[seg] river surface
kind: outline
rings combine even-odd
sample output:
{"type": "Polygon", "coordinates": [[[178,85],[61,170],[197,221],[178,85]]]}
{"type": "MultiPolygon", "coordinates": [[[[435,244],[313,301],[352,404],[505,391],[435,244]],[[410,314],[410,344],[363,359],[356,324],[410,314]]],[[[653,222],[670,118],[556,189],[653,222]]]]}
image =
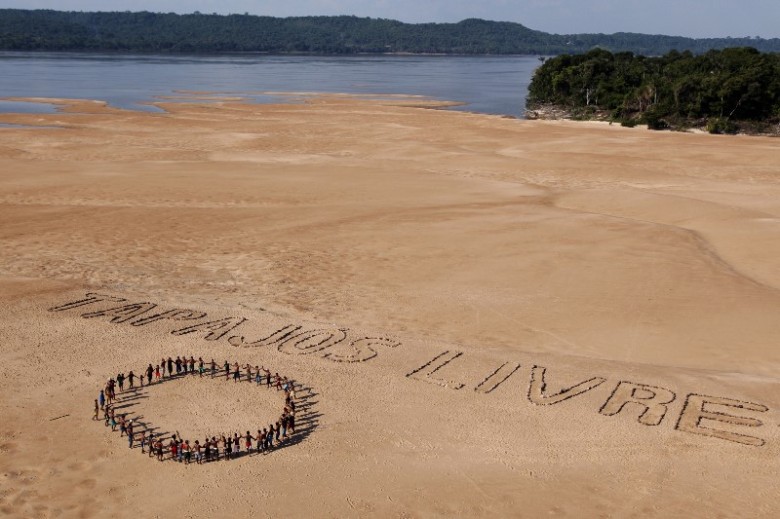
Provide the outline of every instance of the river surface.
{"type": "MultiPolygon", "coordinates": [[[[301,92],[420,95],[436,99],[466,103],[460,110],[522,117],[528,86],[534,71],[541,63],[536,56],[479,57],[429,56],[361,56],[357,57],[242,55],[133,55],[119,54],[0,52],[0,97],[47,97],[103,100],[116,107],[135,110],[156,110],[144,103],[160,100],[157,96],[170,96],[181,90],[229,93],[265,92],[301,92]]],[[[0,101],[0,112],[38,112],[52,110],[46,105],[0,101]]],[[[249,99],[255,102],[269,102],[274,96],[255,95],[249,99]]]]}

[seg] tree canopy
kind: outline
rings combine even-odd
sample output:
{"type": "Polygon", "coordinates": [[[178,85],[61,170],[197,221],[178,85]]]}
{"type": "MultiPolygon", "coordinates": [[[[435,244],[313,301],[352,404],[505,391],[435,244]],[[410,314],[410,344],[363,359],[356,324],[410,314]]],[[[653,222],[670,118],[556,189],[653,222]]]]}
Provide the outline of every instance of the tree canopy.
{"type": "Polygon", "coordinates": [[[0,50],[176,52],[248,52],[340,54],[371,53],[514,54],[554,55],[587,51],[597,46],[617,52],[624,51],[655,55],[674,50],[702,53],[710,49],[749,45],[764,51],[780,51],[780,39],[741,38],[701,39],[629,33],[557,35],[533,30],[517,23],[470,19],[455,23],[435,23],[409,24],[387,19],[361,18],[353,16],[322,16],[279,18],[244,14],[224,15],[194,13],[186,15],[145,12],[69,12],[49,10],[0,9],[0,50]]]}
{"type": "Polygon", "coordinates": [[[600,49],[577,55],[562,55],[548,60],[536,70],[529,87],[527,106],[532,109],[547,105],[563,108],[581,117],[588,117],[600,113],[627,124],[645,121],[651,128],[705,126],[712,132],[733,132],[740,129],[761,128],[763,124],[776,124],[780,116],[780,55],[760,52],[754,48],[743,47],[709,51],[701,55],[674,51],[659,57],[638,56],[629,52],[615,53],[600,49]]]}

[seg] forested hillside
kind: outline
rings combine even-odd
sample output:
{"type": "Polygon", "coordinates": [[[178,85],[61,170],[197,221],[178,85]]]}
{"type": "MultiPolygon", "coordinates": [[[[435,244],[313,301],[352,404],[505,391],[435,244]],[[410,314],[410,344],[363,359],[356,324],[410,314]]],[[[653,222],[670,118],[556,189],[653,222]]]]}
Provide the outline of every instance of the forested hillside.
{"type": "Polygon", "coordinates": [[[730,48],[710,51],[701,55],[674,51],[659,57],[638,56],[631,53],[612,53],[599,49],[578,55],[563,55],[547,60],[535,73],[529,88],[527,107],[532,111],[562,110],[571,118],[608,118],[629,125],[646,122],[653,129],[703,127],[714,133],[731,133],[740,131],[776,133],[780,115],[780,54],[762,53],[753,48],[730,48]]]}
{"type": "Polygon", "coordinates": [[[0,9],[0,50],[35,50],[167,52],[247,52],[340,54],[375,53],[512,54],[554,55],[587,51],[595,47],[657,56],[673,50],[698,52],[736,46],[751,46],[764,51],[780,51],[780,39],[737,38],[701,39],[631,33],[558,35],[532,30],[520,24],[471,19],[456,23],[409,24],[385,19],[360,18],[352,16],[279,18],[247,15],[168,14],[145,12],[67,12],[48,10],[0,9]]]}

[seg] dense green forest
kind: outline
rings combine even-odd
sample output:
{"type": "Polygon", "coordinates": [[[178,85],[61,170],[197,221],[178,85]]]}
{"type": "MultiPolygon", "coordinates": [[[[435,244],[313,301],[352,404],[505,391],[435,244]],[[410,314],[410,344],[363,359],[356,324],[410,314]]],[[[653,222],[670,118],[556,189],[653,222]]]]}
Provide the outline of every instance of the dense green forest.
{"type": "Polygon", "coordinates": [[[408,24],[392,20],[348,16],[279,18],[248,15],[168,14],[145,12],[67,12],[48,10],[0,9],[0,50],[179,52],[245,52],[337,54],[380,53],[509,54],[530,54],[549,55],[584,52],[598,46],[615,52],[626,51],[649,55],[658,55],[674,50],[701,53],[713,49],[740,46],[751,46],[763,51],[780,51],[780,39],[742,38],[701,39],[631,33],[558,35],[532,30],[520,24],[471,19],[456,23],[408,24]]]}
{"type": "Polygon", "coordinates": [[[578,55],[562,55],[548,60],[536,70],[529,88],[527,103],[529,110],[562,109],[570,116],[581,118],[605,117],[629,125],[645,123],[653,129],[703,127],[714,133],[731,133],[740,131],[777,133],[777,126],[780,119],[780,54],[762,53],[755,49],[743,47],[709,51],[701,55],[684,52],[673,51],[660,57],[645,57],[626,52],[614,54],[600,48],[578,55]]]}

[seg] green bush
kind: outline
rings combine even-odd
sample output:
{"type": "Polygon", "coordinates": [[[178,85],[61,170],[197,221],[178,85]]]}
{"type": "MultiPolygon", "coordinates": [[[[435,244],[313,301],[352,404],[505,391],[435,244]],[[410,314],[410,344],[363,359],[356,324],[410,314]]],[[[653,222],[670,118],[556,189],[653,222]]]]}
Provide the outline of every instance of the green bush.
{"type": "Polygon", "coordinates": [[[736,134],[738,131],[738,126],[727,118],[723,117],[718,117],[716,118],[711,118],[707,123],[706,128],[709,133],[714,134],[736,134]]]}
{"type": "Polygon", "coordinates": [[[660,115],[654,112],[648,111],[643,114],[642,118],[643,122],[647,124],[648,129],[655,130],[663,130],[671,128],[667,121],[661,118],[660,115]]]}

